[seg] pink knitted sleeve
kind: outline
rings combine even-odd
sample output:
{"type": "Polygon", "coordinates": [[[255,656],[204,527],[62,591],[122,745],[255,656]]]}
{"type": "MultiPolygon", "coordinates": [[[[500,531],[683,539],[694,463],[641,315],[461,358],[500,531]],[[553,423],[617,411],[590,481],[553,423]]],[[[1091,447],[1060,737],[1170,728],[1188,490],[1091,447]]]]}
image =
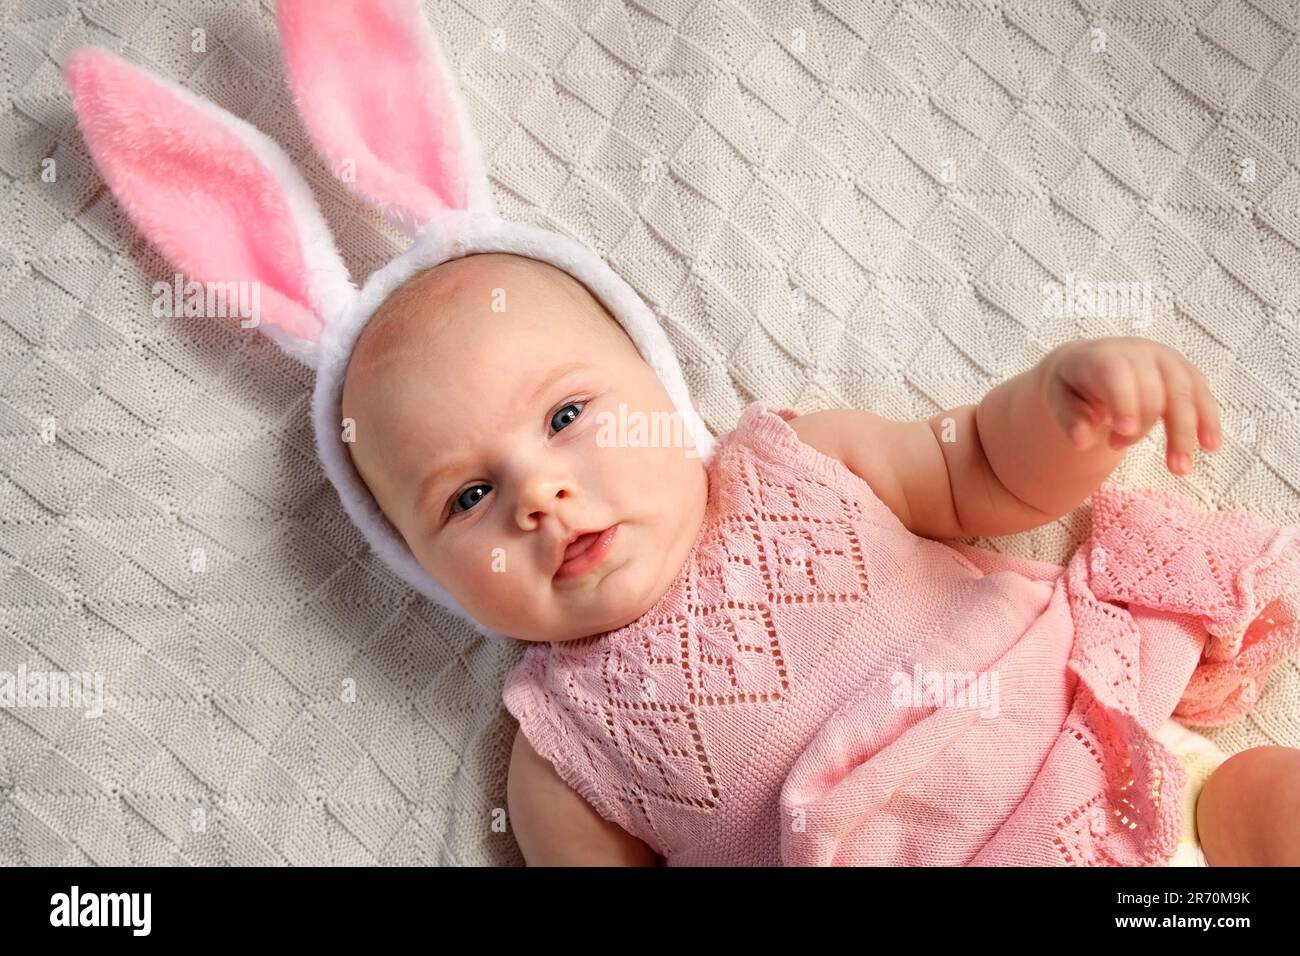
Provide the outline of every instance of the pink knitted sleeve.
{"type": "MultiPolygon", "coordinates": [[[[535,643],[528,648],[519,662],[506,676],[502,696],[505,707],[516,719],[527,740],[537,754],[551,763],[560,777],[605,819],[644,839],[616,802],[608,799],[596,781],[602,778],[600,768],[591,762],[599,757],[566,731],[545,686],[547,660],[552,648],[551,643],[535,643]]],[[[654,850],[662,856],[665,851],[647,839],[654,850]]]]}
{"type": "Polygon", "coordinates": [[[1271,669],[1300,650],[1300,527],[1278,526],[1248,511],[1204,511],[1195,501],[1180,495],[1105,483],[1094,496],[1094,529],[1088,561],[1093,590],[1103,600],[1124,602],[1165,611],[1196,615],[1208,631],[1203,653],[1172,716],[1197,726],[1221,726],[1240,718],[1252,708],[1271,669]]]}

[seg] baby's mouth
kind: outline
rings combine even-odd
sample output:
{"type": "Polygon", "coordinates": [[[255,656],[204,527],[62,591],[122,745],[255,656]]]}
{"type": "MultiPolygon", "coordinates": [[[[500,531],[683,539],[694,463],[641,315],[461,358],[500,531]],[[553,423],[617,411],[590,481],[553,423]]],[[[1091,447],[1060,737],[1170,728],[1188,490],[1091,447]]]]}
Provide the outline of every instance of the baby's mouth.
{"type": "Polygon", "coordinates": [[[569,560],[584,552],[589,549],[599,536],[600,532],[590,532],[580,536],[566,548],[564,555],[564,560],[569,560]]]}
{"type": "Polygon", "coordinates": [[[557,580],[577,578],[586,574],[598,565],[602,564],[609,555],[618,527],[617,523],[599,531],[584,532],[566,546],[554,575],[557,580]]]}

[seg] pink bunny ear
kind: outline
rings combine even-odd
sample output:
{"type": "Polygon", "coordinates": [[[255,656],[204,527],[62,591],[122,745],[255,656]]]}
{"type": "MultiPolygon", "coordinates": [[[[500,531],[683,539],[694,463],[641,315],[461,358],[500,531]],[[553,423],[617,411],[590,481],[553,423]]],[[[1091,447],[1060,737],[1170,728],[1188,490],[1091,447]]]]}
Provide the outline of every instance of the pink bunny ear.
{"type": "Polygon", "coordinates": [[[309,190],[283,150],[255,128],[209,102],[102,49],[85,46],[72,54],[63,68],[84,138],[105,180],[137,227],[166,257],[196,281],[216,283],[257,283],[259,328],[287,352],[314,369],[323,320],[357,294],[309,190]]]}
{"type": "Polygon", "coordinates": [[[350,188],[379,207],[396,225],[410,233],[446,209],[496,214],[484,168],[483,157],[444,55],[416,0],[278,0],[277,13],[287,78],[310,137],[331,168],[350,188]]]}

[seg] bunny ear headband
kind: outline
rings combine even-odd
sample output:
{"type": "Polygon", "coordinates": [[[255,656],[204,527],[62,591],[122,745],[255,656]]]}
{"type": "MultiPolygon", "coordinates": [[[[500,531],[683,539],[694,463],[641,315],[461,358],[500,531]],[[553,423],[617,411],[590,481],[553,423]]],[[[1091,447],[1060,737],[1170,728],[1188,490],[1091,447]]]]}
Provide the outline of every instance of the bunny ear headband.
{"type": "Polygon", "coordinates": [[[347,513],[379,557],[405,582],[490,636],[420,565],[361,479],[344,444],[341,409],[343,380],[350,356],[364,324],[395,289],[416,273],[445,261],[477,253],[506,252],[550,263],[580,280],[623,326],[647,363],[659,375],[703,462],[710,459],[717,443],[694,411],[674,350],[642,298],[598,256],[572,237],[498,216],[469,116],[436,38],[414,0],[278,0],[277,15],[286,73],[304,124],[317,150],[353,191],[373,203],[413,241],[405,251],[370,276],[359,291],[352,283],[308,186],[283,150],[253,126],[175,84],[96,47],[80,47],[67,61],[64,72],[86,143],[106,182],[139,230],[192,280],[208,283],[256,283],[260,291],[258,328],[288,354],[316,371],[312,415],[317,451],[347,513]]]}

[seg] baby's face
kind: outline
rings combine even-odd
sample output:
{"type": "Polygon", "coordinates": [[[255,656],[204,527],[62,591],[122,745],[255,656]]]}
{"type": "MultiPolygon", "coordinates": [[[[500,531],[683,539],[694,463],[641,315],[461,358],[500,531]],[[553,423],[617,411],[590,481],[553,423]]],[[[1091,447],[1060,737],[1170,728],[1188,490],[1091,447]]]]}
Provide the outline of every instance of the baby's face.
{"type": "Polygon", "coordinates": [[[407,283],[367,325],[349,363],[342,400],[343,416],[355,421],[355,441],[348,446],[360,474],[421,565],[478,621],[497,632],[530,641],[564,641],[616,629],[644,614],[671,585],[700,529],[707,498],[706,472],[694,448],[681,442],[643,441],[617,427],[621,405],[625,421],[670,422],[678,417],[660,381],[619,326],[577,280],[542,262],[504,254],[478,254],[447,262],[407,283]],[[565,544],[575,533],[612,528],[601,557],[559,566],[565,544]]]}

